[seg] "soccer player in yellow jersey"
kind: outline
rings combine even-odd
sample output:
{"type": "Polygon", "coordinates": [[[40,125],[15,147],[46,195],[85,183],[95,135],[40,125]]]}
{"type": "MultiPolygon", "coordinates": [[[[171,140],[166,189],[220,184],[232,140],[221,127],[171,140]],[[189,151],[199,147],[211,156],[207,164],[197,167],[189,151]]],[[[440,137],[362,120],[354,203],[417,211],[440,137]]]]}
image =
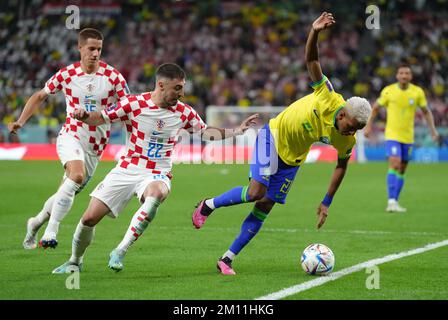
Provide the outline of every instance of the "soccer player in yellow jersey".
{"type": "Polygon", "coordinates": [[[307,40],[305,57],[314,92],[294,102],[262,128],[258,134],[250,167],[250,185],[236,187],[217,197],[200,201],[192,217],[195,228],[201,228],[208,216],[217,208],[248,202],[255,202],[255,206],[242,225],[241,232],[227,251],[217,262],[217,268],[222,274],[229,275],[236,274],[231,266],[233,259],[258,232],[275,203],[283,204],[300,165],[304,162],[312,144],[319,141],[334,146],[338,152],[338,162],[329,186],[327,193],[317,209],[318,221],[318,229],[324,224],[328,213],[328,209],[337,190],[344,177],[355,140],[355,132],[364,127],[371,113],[371,108],[368,100],[358,97],[353,97],[345,101],[343,97],[335,92],[328,78],[323,75],[318,57],[317,41],[319,32],[336,23],[331,13],[323,13],[313,24],[307,40]]]}
{"type": "Polygon", "coordinates": [[[417,107],[421,108],[431,131],[431,134],[434,141],[438,141],[439,136],[435,127],[432,113],[428,107],[424,92],[420,87],[411,83],[412,77],[412,72],[409,65],[403,64],[398,67],[396,77],[398,82],[385,87],[381,92],[380,96],[373,106],[371,116],[365,128],[364,135],[368,138],[371,134],[372,128],[372,124],[379,111],[380,106],[387,108],[387,117],[385,133],[386,147],[386,153],[389,160],[389,169],[387,175],[388,199],[387,212],[404,212],[407,210],[400,206],[398,201],[404,182],[404,175],[411,156],[414,139],[414,118],[417,107]]]}

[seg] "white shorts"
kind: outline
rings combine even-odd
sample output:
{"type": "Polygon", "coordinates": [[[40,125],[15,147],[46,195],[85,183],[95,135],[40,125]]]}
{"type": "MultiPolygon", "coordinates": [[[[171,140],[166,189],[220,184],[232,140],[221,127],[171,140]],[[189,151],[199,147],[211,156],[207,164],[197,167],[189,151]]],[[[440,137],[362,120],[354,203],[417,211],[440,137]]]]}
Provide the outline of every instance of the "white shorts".
{"type": "MultiPolygon", "coordinates": [[[[63,166],[65,167],[65,165],[68,161],[79,160],[83,161],[86,171],[86,178],[79,191],[78,192],[82,190],[87,184],[93,175],[100,159],[98,156],[87,153],[84,149],[80,141],[68,134],[58,135],[56,146],[57,148],[57,153],[63,166]]],[[[66,176],[64,173],[64,180],[66,176]]]]}
{"type": "Polygon", "coordinates": [[[157,181],[164,182],[169,191],[171,188],[171,181],[166,175],[162,174],[142,173],[142,171],[133,170],[129,167],[126,169],[119,167],[115,167],[104,179],[89,195],[98,199],[104,203],[110,210],[109,216],[116,218],[129,202],[134,194],[140,201],[147,186],[151,183],[157,181]]]}

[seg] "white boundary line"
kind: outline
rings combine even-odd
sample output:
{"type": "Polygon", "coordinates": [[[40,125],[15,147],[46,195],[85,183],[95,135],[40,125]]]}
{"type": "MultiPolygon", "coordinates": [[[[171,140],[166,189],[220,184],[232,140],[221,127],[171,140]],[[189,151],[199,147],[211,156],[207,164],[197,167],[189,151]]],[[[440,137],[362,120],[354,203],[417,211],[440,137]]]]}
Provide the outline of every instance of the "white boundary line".
{"type": "Polygon", "coordinates": [[[322,277],[296,285],[255,299],[256,300],[278,300],[298,293],[338,279],[344,276],[361,270],[370,267],[413,255],[418,254],[441,247],[448,245],[448,239],[435,243],[430,243],[423,247],[401,252],[400,253],[388,255],[384,257],[370,260],[344,269],[324,277],[322,277]]]}

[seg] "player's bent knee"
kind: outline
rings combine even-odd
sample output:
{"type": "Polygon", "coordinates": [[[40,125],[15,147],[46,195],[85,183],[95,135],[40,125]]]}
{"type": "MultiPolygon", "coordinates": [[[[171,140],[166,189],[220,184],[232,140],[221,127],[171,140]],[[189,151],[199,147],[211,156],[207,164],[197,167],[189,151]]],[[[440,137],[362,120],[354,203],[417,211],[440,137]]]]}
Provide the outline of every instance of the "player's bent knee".
{"type": "Polygon", "coordinates": [[[163,202],[168,196],[170,192],[169,188],[163,183],[155,182],[156,183],[152,182],[147,188],[144,193],[142,197],[142,201],[148,197],[150,197],[155,198],[159,200],[159,202],[163,202]]]}
{"type": "Polygon", "coordinates": [[[90,227],[94,227],[99,221],[99,219],[93,216],[89,216],[91,215],[84,217],[81,218],[81,223],[86,226],[90,227]]]}
{"type": "Polygon", "coordinates": [[[70,174],[69,178],[76,183],[81,185],[82,183],[83,185],[84,179],[84,175],[81,173],[72,173],[74,174],[70,174]]]}
{"type": "Polygon", "coordinates": [[[251,187],[248,192],[248,200],[251,202],[260,200],[264,197],[265,193],[265,190],[263,189],[259,189],[251,190],[251,187]]]}

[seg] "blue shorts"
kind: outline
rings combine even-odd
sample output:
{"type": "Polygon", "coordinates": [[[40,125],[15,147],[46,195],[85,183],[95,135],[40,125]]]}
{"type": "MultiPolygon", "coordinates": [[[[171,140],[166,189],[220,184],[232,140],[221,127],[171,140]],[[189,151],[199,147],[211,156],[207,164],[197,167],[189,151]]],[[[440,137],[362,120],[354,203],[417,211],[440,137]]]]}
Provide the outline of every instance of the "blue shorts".
{"type": "Polygon", "coordinates": [[[250,165],[250,170],[249,177],[253,179],[267,187],[266,197],[275,202],[284,204],[288,193],[297,173],[299,166],[290,166],[283,162],[278,155],[275,148],[275,144],[268,125],[266,124],[258,133],[250,165]]]}
{"type": "Polygon", "coordinates": [[[387,157],[399,157],[402,161],[407,162],[411,159],[412,151],[413,144],[406,144],[393,140],[386,140],[386,153],[387,157]]]}

